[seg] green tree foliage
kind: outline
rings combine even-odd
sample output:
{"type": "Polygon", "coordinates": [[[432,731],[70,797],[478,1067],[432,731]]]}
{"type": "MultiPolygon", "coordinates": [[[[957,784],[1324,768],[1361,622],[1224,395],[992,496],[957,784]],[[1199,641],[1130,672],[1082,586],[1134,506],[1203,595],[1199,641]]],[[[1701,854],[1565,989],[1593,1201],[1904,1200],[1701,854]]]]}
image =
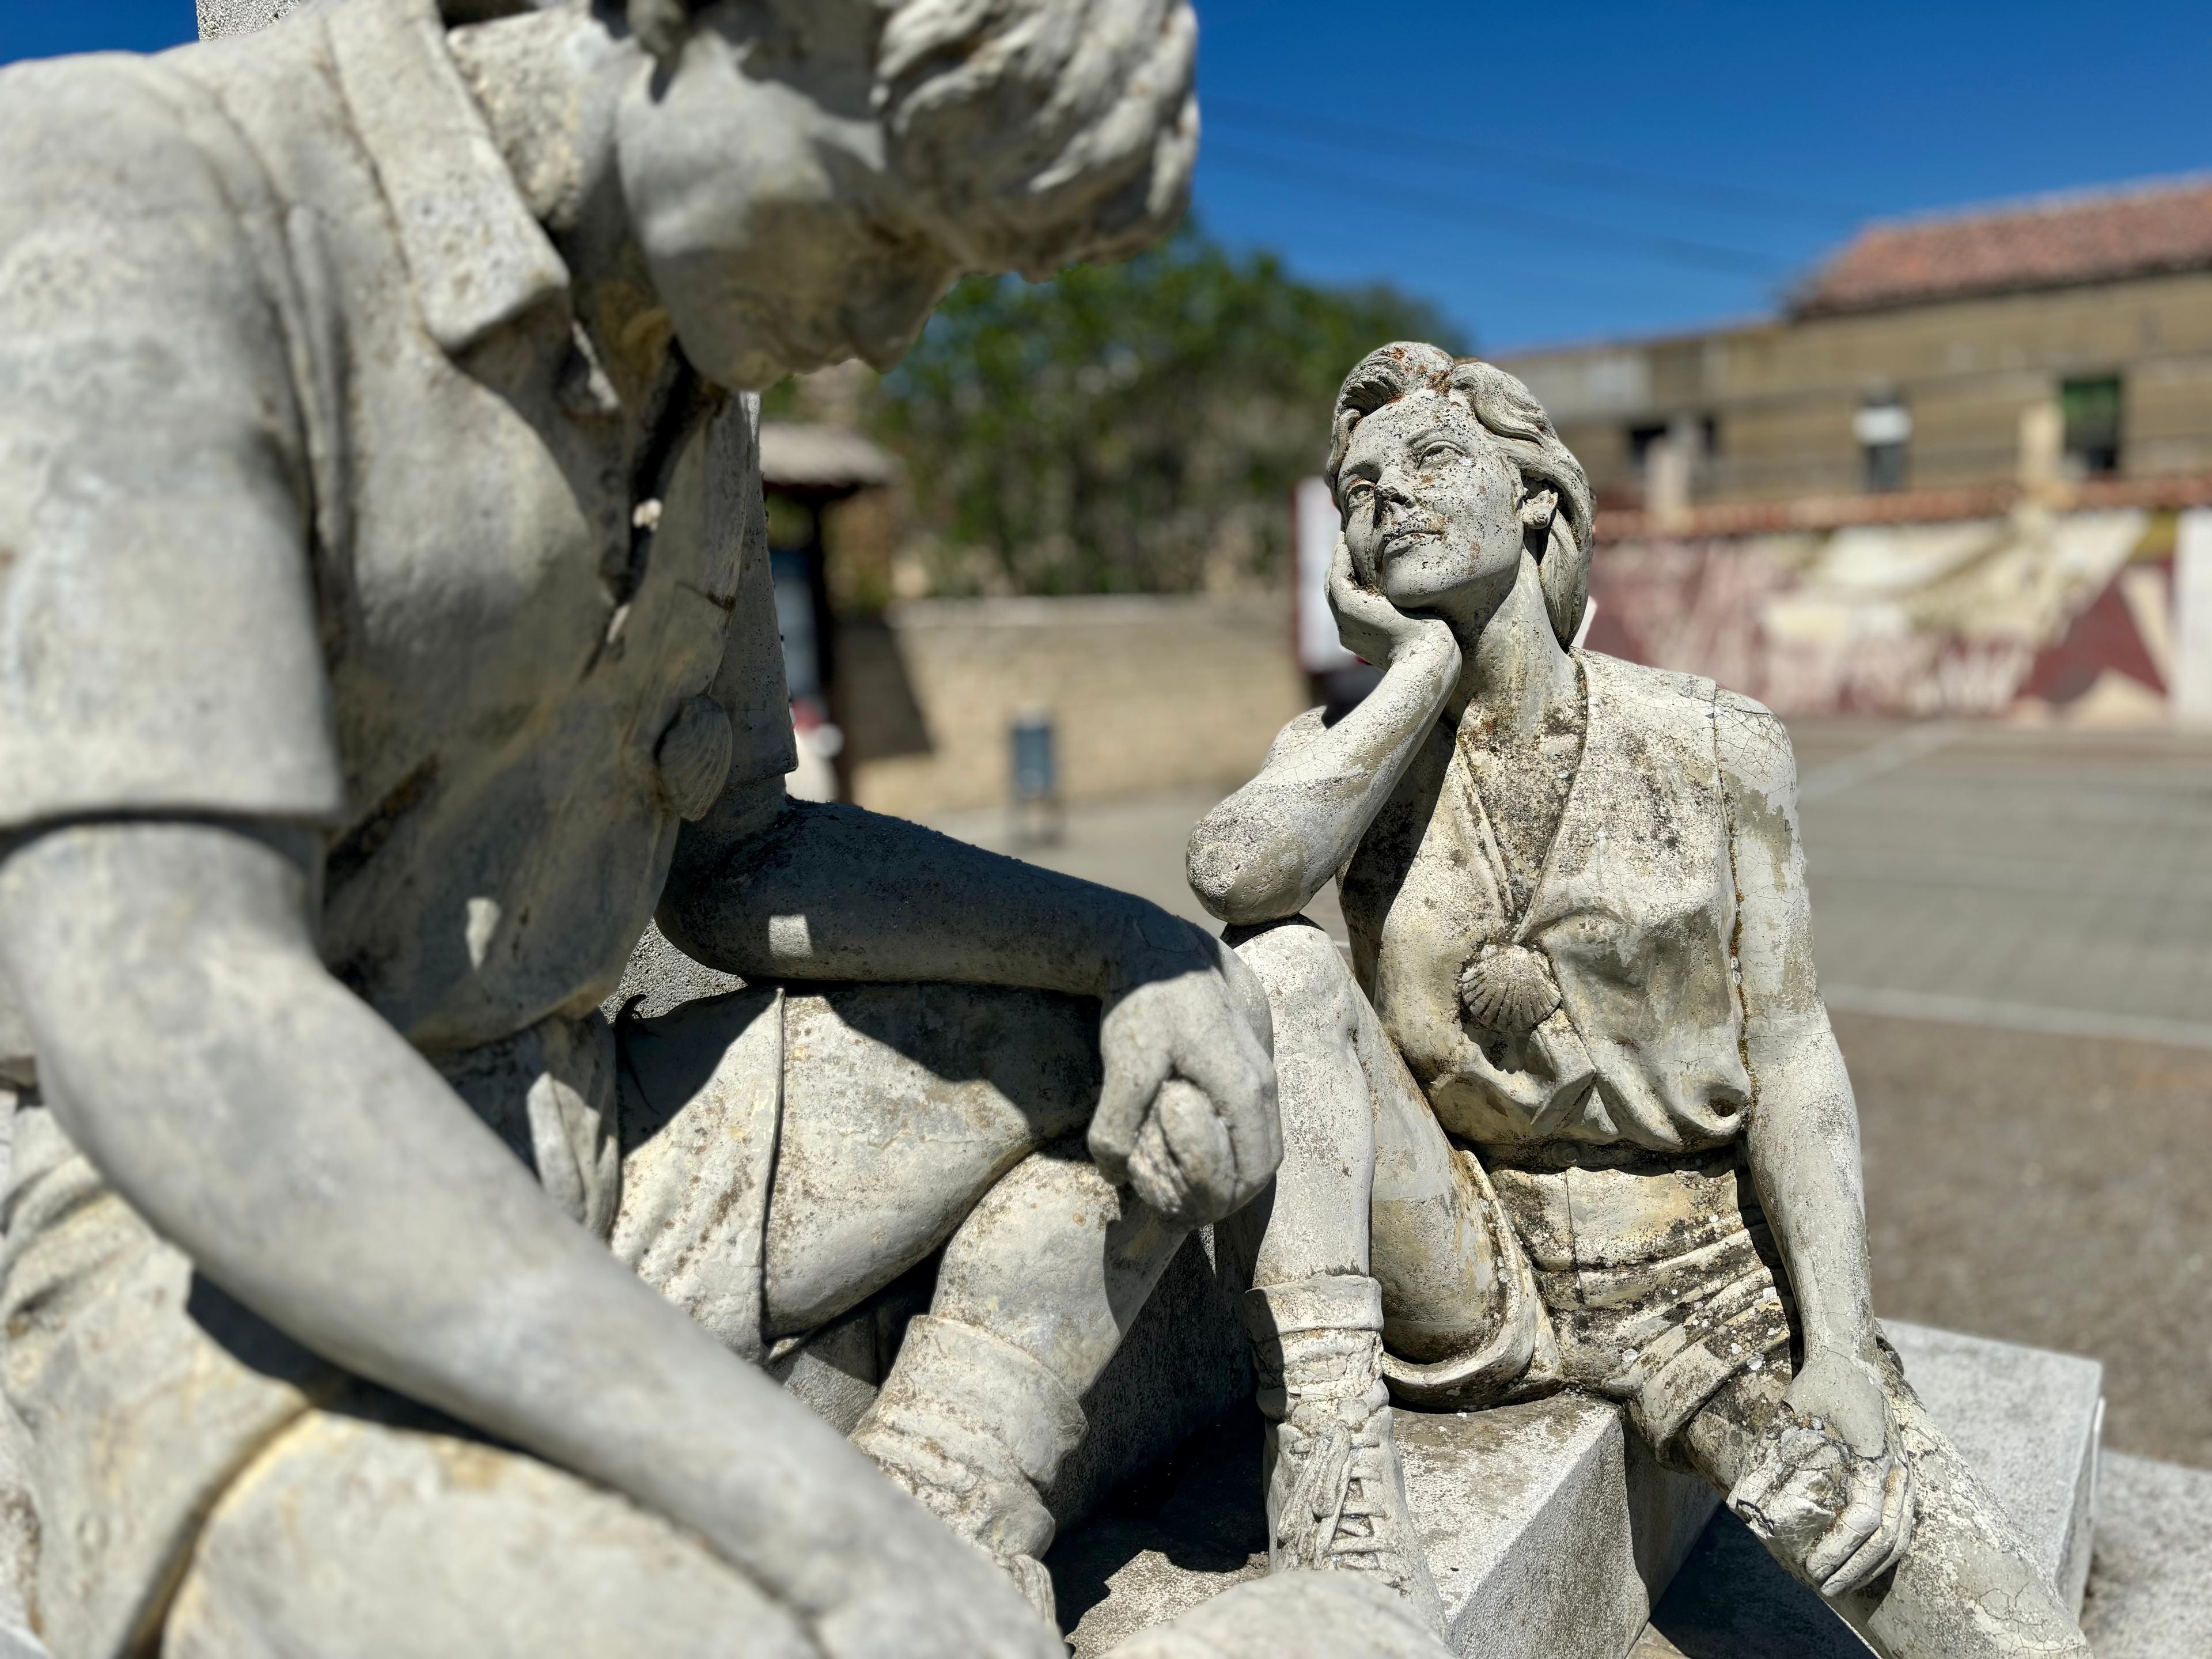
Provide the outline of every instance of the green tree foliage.
{"type": "Polygon", "coordinates": [[[1382,287],[1343,292],[1297,282],[1269,254],[1235,258],[1188,226],[1164,246],[1120,265],[1075,267],[1048,283],[973,278],[948,296],[913,352],[878,387],[874,422],[880,436],[905,457],[922,526],[933,534],[937,591],[1037,593],[1183,592],[1280,580],[1289,536],[1288,490],[1324,461],[1328,409],[1341,377],[1363,353],[1392,338],[1430,339],[1456,349],[1451,330],[1428,305],[1382,287]]]}

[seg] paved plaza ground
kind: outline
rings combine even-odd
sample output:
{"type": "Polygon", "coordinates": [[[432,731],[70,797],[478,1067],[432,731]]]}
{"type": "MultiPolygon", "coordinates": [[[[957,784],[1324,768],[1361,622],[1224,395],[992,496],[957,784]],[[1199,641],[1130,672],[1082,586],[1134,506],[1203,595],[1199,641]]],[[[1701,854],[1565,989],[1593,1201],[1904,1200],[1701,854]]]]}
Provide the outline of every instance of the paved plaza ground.
{"type": "MultiPolygon", "coordinates": [[[[1821,978],[1862,1108],[1877,1304],[1883,1315],[2097,1357],[2107,1365],[2107,1444],[2129,1452],[2212,1468],[2212,740],[2144,734],[2039,732],[2007,726],[1832,721],[1796,725],[1821,978]]],[[[1060,846],[1023,851],[1038,862],[1127,889],[1203,921],[1182,880],[1182,842],[1212,794],[1188,793],[1075,809],[1060,846]]],[[[996,811],[939,821],[948,832],[1006,848],[1008,822],[996,811]]],[[[1332,893],[1313,912],[1341,938],[1332,893]]]]}

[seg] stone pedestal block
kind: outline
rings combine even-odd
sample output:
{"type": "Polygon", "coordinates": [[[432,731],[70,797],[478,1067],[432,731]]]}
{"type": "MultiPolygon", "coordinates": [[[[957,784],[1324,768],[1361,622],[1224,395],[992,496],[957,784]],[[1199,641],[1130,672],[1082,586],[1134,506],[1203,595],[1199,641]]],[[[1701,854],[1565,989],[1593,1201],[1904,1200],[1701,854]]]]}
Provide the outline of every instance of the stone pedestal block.
{"type": "MultiPolygon", "coordinates": [[[[1712,1512],[1717,1499],[1697,1482],[1661,1469],[1626,1430],[1618,1407],[1572,1395],[1477,1413],[1395,1413],[1412,1510],[1443,1600],[1452,1650],[1501,1659],[1620,1659],[1712,1512]]],[[[1050,1555],[1062,1618],[1079,1659],[1104,1654],[1119,1641],[1265,1571],[1267,1543],[1259,1480],[1261,1423],[1249,1407],[1212,1425],[1150,1483],[1064,1540],[1050,1555]]]]}
{"type": "Polygon", "coordinates": [[[1661,1468],[1626,1425],[1620,1407],[1585,1396],[1562,1398],[1470,1413],[1395,1413],[1412,1511],[1445,1607],[1448,1643],[1455,1652],[1492,1659],[1614,1659],[1631,1644],[1713,1512],[1718,1500],[1700,1481],[1661,1468]]]}
{"type": "Polygon", "coordinates": [[[1963,1456],[2027,1535],[2039,1565],[2072,1607],[2080,1607],[2090,1565],[2103,1413],[2101,1364],[2093,1360],[1893,1322],[1884,1328],[1904,1359],[1911,1382],[1963,1456]]]}
{"type": "Polygon", "coordinates": [[[2094,1558],[2081,1620],[2098,1659],[2168,1659],[2212,1654],[2212,1472],[2110,1453],[2101,1463],[2094,1558]]]}
{"type": "MultiPolygon", "coordinates": [[[[1863,1659],[1867,1648],[1815,1594],[1793,1580],[1698,1482],[1658,1468],[1611,1405],[1577,1395],[1479,1413],[1395,1413],[1413,1512],[1445,1605],[1451,1647],[1487,1659],[1614,1659],[1691,1652],[1704,1659],[1863,1659]]],[[[2000,1503],[2017,1519],[2052,1581],[2077,1602],[2090,1562],[2101,1415],[2101,1367],[2093,1361],[1896,1323],[1887,1328],[1923,1400],[2000,1503]]],[[[1258,1475],[1259,1421],[1248,1409],[1208,1429],[1171,1465],[1062,1541],[1051,1560],[1076,1654],[1091,1656],[1266,1569],[1258,1475]]],[[[2132,1521],[2133,1554],[2114,1583],[2136,1626],[2163,1630],[2179,1615],[2154,1591],[2196,1536],[2184,1505],[2178,1522],[2132,1521]]],[[[2144,1494],[2164,1502],[2168,1485],[2144,1480],[2144,1494]]]]}

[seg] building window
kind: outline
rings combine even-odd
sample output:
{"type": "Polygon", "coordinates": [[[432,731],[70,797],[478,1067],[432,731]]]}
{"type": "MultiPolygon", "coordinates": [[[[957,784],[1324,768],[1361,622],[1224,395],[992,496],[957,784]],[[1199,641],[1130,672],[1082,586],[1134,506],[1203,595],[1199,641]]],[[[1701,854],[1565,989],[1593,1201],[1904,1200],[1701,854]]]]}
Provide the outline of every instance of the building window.
{"type": "Polygon", "coordinates": [[[1665,423],[1640,423],[1628,428],[1627,439],[1630,459],[1632,466],[1640,472],[1647,465],[1652,447],[1668,437],[1670,428],[1665,423]]]}
{"type": "Polygon", "coordinates": [[[1911,411],[1895,397],[1884,397],[1863,403],[1854,416],[1853,430],[1862,450],[1864,488],[1870,493],[1887,493],[1903,489],[1906,479],[1907,449],[1913,425],[1911,411]]]}
{"type": "Polygon", "coordinates": [[[1680,417],[1670,422],[1637,423],[1627,428],[1627,446],[1632,465],[1640,471],[1648,465],[1651,448],[1662,441],[1680,436],[1698,458],[1711,458],[1718,453],[1720,440],[1719,421],[1714,415],[1694,417],[1680,417]]]}
{"type": "Polygon", "coordinates": [[[2061,383],[2059,400],[2063,425],[2063,446],[2069,471],[2080,476],[2106,476],[2119,471],[2121,441],[2122,385],[2118,376],[2069,380],[2061,383]]]}

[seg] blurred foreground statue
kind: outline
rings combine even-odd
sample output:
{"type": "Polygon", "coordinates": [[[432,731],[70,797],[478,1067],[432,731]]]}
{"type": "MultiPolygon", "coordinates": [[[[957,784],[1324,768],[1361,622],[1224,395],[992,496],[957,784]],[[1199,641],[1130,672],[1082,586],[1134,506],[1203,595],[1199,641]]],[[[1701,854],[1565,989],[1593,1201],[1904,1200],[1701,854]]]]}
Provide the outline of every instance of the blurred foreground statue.
{"type": "Polygon", "coordinates": [[[1816,988],[1790,739],[1766,708],[1704,681],[1577,650],[1594,507],[1583,471],[1522,384],[1487,363],[1401,343],[1370,354],[1339,394],[1328,471],[1343,520],[1331,594],[1345,645],[1386,670],[1379,689],[1333,726],[1316,711],[1286,727],[1259,775],[1198,826],[1189,850],[1192,883],[1266,985],[1274,1018],[1285,1148],[1247,1309],[1270,1427],[1267,1480],[1273,1564],[1357,1571],[1427,1609],[1437,1595],[1408,1520],[1389,1402],[1476,1407],[1577,1387],[1617,1401],[1661,1458],[1707,1479],[1771,1551],[1892,1659],[2087,1654],[2081,1634],[2014,1532],[1920,1405],[1871,1318],[1855,1102],[1816,988]],[[1298,912],[1332,876],[1339,879],[1353,966],[1298,912]]]}
{"type": "Polygon", "coordinates": [[[851,356],[891,363],[955,276],[1130,252],[1180,213],[1194,146],[1192,13],[1183,0],[641,0],[619,4],[337,0],[234,41],[13,68],[0,94],[0,1072],[18,1098],[4,1248],[5,1385],[40,1523],[30,1617],[60,1659],[313,1655],[1056,1655],[1039,1555],[1053,1525],[1036,1495],[1085,1425],[1077,1403],[1182,1237],[1256,1192],[1279,1160],[1264,995],[1225,949],[1155,908],[854,810],[787,802],[792,753],[745,389],[851,356]],[[943,1249],[936,1291],[849,1446],[761,1371],[943,1249]],[[652,916],[744,989],[637,1020],[598,1012],[652,916]]]}

